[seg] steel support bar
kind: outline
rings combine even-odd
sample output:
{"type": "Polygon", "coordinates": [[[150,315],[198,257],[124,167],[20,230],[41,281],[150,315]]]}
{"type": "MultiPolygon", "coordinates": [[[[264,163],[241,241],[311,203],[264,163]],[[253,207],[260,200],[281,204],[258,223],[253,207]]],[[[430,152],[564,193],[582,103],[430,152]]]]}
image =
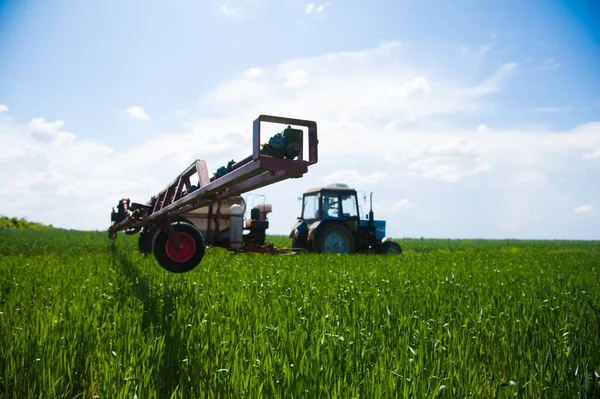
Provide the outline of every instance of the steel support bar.
{"type": "Polygon", "coordinates": [[[198,177],[199,183],[199,187],[203,187],[209,184],[210,180],[206,163],[204,160],[197,160],[196,163],[196,170],[198,177]]]}
{"type": "Polygon", "coordinates": [[[281,170],[293,172],[297,174],[302,174],[307,172],[308,168],[307,163],[303,161],[280,159],[260,156],[257,161],[251,162],[202,187],[167,206],[151,214],[148,220],[153,220],[184,206],[202,199],[206,199],[210,196],[226,189],[231,186],[258,175],[266,171],[274,171],[281,170]]]}
{"type": "Polygon", "coordinates": [[[299,177],[308,171],[307,162],[266,157],[261,157],[258,162],[252,162],[187,195],[170,205],[159,210],[146,217],[132,218],[127,219],[111,227],[111,231],[119,231],[127,228],[138,227],[165,217],[170,218],[192,209],[203,207],[220,200],[224,200],[237,195],[289,178],[299,177]]]}
{"type": "Polygon", "coordinates": [[[167,234],[169,238],[178,249],[182,249],[184,247],[183,246],[176,233],[172,226],[167,218],[162,218],[157,221],[157,225],[167,234]]]}
{"type": "Polygon", "coordinates": [[[266,172],[260,175],[246,181],[240,183],[234,186],[229,189],[229,196],[233,196],[240,195],[246,192],[254,190],[289,178],[298,177],[299,176],[289,172],[285,171],[276,171],[274,172],[266,172]]]}
{"type": "MultiPolygon", "coordinates": [[[[202,169],[203,164],[206,171],[205,161],[197,160],[187,168],[155,197],[147,204],[153,205],[153,212],[156,212],[179,198],[184,188],[189,189],[191,185],[189,178],[202,169]],[[155,204],[151,204],[153,200],[155,204]]],[[[209,175],[207,171],[205,175],[209,175]]]]}

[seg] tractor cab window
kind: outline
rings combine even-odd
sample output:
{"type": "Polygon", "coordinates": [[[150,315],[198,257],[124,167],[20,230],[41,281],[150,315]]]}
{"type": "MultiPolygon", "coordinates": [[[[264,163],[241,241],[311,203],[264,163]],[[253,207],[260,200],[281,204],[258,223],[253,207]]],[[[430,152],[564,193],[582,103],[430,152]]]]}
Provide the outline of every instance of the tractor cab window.
{"type": "Polygon", "coordinates": [[[302,219],[315,219],[319,218],[319,199],[317,194],[312,195],[305,195],[303,199],[303,208],[302,219]]]}
{"type": "Polygon", "coordinates": [[[339,204],[339,198],[337,193],[323,193],[322,197],[322,201],[323,217],[332,217],[337,218],[341,217],[339,210],[340,209],[339,204]]]}
{"type": "Polygon", "coordinates": [[[343,215],[345,219],[353,218],[357,218],[359,217],[357,209],[357,205],[356,196],[352,194],[342,194],[341,196],[343,215]]]}

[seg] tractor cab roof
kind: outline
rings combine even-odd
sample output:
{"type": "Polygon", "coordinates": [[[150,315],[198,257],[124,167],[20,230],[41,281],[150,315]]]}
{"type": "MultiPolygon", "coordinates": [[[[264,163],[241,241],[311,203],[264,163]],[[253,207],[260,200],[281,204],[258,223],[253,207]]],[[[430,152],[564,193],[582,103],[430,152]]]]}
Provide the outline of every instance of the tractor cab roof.
{"type": "Polygon", "coordinates": [[[323,191],[327,191],[354,193],[357,191],[353,188],[350,188],[347,184],[341,183],[333,183],[325,186],[312,188],[305,191],[304,194],[312,194],[317,193],[323,191]]]}

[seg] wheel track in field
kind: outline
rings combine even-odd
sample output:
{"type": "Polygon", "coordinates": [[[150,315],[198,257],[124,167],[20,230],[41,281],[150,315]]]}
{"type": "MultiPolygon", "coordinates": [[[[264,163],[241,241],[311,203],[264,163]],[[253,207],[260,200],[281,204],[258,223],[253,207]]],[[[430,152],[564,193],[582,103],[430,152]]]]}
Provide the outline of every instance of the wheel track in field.
{"type": "Polygon", "coordinates": [[[160,397],[170,397],[174,390],[178,389],[176,382],[182,367],[178,357],[177,349],[187,346],[185,342],[177,338],[176,334],[172,334],[173,329],[178,327],[172,323],[173,318],[168,316],[177,309],[173,299],[179,294],[166,285],[160,290],[152,289],[152,285],[132,259],[131,255],[119,248],[113,243],[111,247],[111,255],[118,272],[131,282],[130,286],[124,291],[119,300],[125,303],[127,293],[130,293],[143,303],[142,328],[144,334],[154,338],[163,335],[165,350],[162,361],[163,365],[155,370],[156,389],[160,397]]]}
{"type": "MultiPolygon", "coordinates": [[[[128,255],[118,249],[114,242],[111,244],[111,253],[112,259],[116,266],[117,271],[129,280],[131,284],[128,291],[137,297],[144,305],[144,309],[142,323],[142,327],[145,332],[151,325],[160,326],[160,319],[158,313],[160,306],[158,299],[152,295],[149,282],[142,274],[136,265],[133,263],[128,255]]],[[[125,299],[122,295],[119,299],[123,300],[125,299]]]]}

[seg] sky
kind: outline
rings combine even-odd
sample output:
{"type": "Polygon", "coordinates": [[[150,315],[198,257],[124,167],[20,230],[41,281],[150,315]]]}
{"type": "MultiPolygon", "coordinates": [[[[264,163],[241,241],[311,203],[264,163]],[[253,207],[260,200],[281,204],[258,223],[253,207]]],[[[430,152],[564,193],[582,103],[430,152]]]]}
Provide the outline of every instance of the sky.
{"type": "Polygon", "coordinates": [[[110,211],[122,197],[145,203],[196,159],[205,159],[211,172],[232,159],[239,160],[251,154],[252,121],[262,113],[317,121],[319,132],[319,160],[302,179],[291,179],[254,191],[273,205],[269,233],[286,235],[302,210],[298,199],[306,189],[331,183],[346,183],[367,195],[372,192],[375,217],[387,221],[387,235],[394,237],[560,239],[600,239],[600,6],[596,1],[517,0],[371,0],[308,1],[304,0],[108,0],[101,2],[45,0],[0,0],[0,215],[23,218],[68,229],[105,230],[110,224],[110,211]]]}

